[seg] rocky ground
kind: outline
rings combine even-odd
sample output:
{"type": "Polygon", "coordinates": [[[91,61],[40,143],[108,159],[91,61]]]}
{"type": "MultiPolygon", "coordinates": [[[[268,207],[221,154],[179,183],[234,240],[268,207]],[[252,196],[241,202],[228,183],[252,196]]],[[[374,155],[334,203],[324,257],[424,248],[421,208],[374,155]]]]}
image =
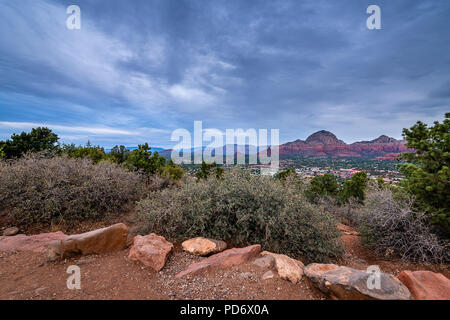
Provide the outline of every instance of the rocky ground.
{"type": "Polygon", "coordinates": [[[222,269],[206,272],[197,275],[175,279],[174,275],[184,269],[190,264],[203,259],[184,252],[177,246],[167,262],[163,270],[157,272],[138,263],[132,262],[128,259],[128,250],[113,253],[73,258],[55,262],[48,262],[43,254],[28,252],[0,252],[0,299],[194,299],[326,299],[323,294],[307,283],[304,278],[298,285],[277,277],[262,281],[261,277],[267,271],[249,262],[245,264],[227,269],[222,269]],[[66,271],[69,266],[74,264],[79,265],[81,270],[81,290],[67,290],[66,281],[69,276],[66,271]]]}
{"type": "MultiPolygon", "coordinates": [[[[43,250],[39,252],[0,249],[0,299],[173,299],[273,299],[277,300],[288,299],[329,299],[330,296],[317,289],[317,285],[304,276],[297,283],[281,278],[282,274],[276,265],[266,265],[254,262],[262,255],[255,256],[239,264],[225,267],[201,269],[197,272],[180,277],[175,276],[195,263],[209,261],[204,257],[195,256],[183,250],[181,244],[175,244],[166,261],[162,263],[164,267],[159,271],[138,261],[132,261],[129,256],[131,241],[127,239],[127,248],[114,252],[79,256],[49,261],[43,250]],[[65,271],[72,265],[79,265],[81,273],[81,290],[69,290],[65,284],[70,275],[65,271]]],[[[347,251],[342,260],[333,262],[339,265],[364,270],[370,265],[379,265],[381,271],[397,276],[401,270],[428,270],[441,273],[448,278],[450,274],[448,266],[408,264],[398,260],[380,259],[371,255],[362,245],[355,230],[345,226],[342,237],[347,251]]],[[[226,257],[229,261],[235,258],[226,257]]],[[[294,282],[298,280],[294,274],[294,282]]],[[[0,238],[1,243],[6,238],[0,238]]]]}

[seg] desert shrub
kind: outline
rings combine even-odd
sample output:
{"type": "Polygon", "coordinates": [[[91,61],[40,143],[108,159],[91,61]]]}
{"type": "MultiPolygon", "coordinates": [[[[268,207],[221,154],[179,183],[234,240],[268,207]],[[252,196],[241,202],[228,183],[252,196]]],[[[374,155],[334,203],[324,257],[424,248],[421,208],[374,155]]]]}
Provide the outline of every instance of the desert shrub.
{"type": "Polygon", "coordinates": [[[114,213],[118,212],[143,195],[144,186],[139,175],[109,162],[101,162],[95,166],[89,159],[84,158],[78,159],[65,156],[59,157],[46,157],[40,153],[27,155],[14,161],[0,163],[0,210],[6,210],[13,214],[20,224],[29,224],[34,222],[47,223],[55,221],[66,221],[102,217],[109,213],[114,213]]]}
{"type": "Polygon", "coordinates": [[[224,171],[222,167],[217,166],[216,162],[211,163],[207,163],[204,161],[202,161],[202,165],[201,163],[200,169],[196,174],[197,179],[206,179],[211,175],[215,175],[216,178],[221,178],[222,174],[223,176],[224,171]]]}
{"type": "Polygon", "coordinates": [[[324,210],[331,213],[338,221],[346,225],[357,227],[359,226],[359,220],[360,216],[359,213],[361,209],[361,204],[354,198],[350,198],[347,203],[340,203],[338,199],[328,196],[323,196],[317,200],[317,205],[321,207],[324,210]]]}
{"type": "Polygon", "coordinates": [[[185,183],[177,189],[166,189],[155,192],[137,204],[135,217],[141,233],[155,232],[163,234],[172,239],[181,240],[197,236],[210,237],[227,241],[236,246],[242,246],[259,243],[266,250],[287,254],[311,261],[326,261],[331,257],[338,257],[343,252],[335,220],[331,214],[319,209],[305,200],[298,187],[298,183],[290,180],[282,181],[265,176],[255,176],[241,170],[237,169],[226,173],[219,180],[212,175],[207,179],[201,179],[194,183],[185,183]]]}
{"type": "Polygon", "coordinates": [[[361,234],[365,242],[374,249],[376,253],[387,255],[397,255],[405,260],[412,261],[438,263],[450,261],[450,246],[448,241],[440,239],[437,235],[433,233],[427,221],[427,214],[413,209],[413,200],[410,196],[399,193],[394,193],[388,188],[371,188],[366,197],[365,204],[362,208],[359,219],[361,234]]]}

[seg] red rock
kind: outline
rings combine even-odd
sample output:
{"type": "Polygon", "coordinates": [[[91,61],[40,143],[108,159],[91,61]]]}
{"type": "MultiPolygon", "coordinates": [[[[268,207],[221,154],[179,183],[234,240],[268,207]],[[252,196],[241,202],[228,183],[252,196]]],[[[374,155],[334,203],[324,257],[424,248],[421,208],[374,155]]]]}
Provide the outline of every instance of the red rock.
{"type": "Polygon", "coordinates": [[[169,254],[173,248],[173,244],[169,242],[163,237],[152,233],[152,234],[144,236],[139,235],[135,237],[133,241],[133,245],[130,250],[128,258],[133,261],[138,261],[149,267],[150,267],[156,271],[160,271],[164,266],[167,260],[169,254]]]}
{"type": "Polygon", "coordinates": [[[391,275],[382,272],[379,274],[380,278],[380,288],[369,288],[367,280],[372,274],[365,271],[359,270],[344,266],[340,266],[332,264],[318,264],[314,263],[304,267],[304,273],[309,279],[318,289],[327,294],[333,299],[348,300],[364,300],[368,299],[389,300],[409,300],[411,295],[407,287],[401,283],[398,279],[391,275]]]}
{"type": "Polygon", "coordinates": [[[281,279],[289,280],[293,283],[298,283],[302,279],[303,273],[304,265],[301,261],[293,259],[285,255],[281,254],[277,254],[265,251],[260,254],[264,256],[268,255],[275,259],[275,266],[279,275],[281,279]]]}
{"type": "Polygon", "coordinates": [[[229,249],[217,254],[215,254],[197,263],[192,264],[185,270],[175,275],[175,278],[179,278],[191,274],[195,274],[200,272],[204,270],[215,268],[225,268],[234,266],[242,264],[257,256],[260,253],[261,247],[258,243],[257,245],[248,246],[243,248],[235,248],[229,249]]]}
{"type": "Polygon", "coordinates": [[[442,274],[429,271],[403,271],[399,274],[398,278],[410,291],[415,299],[420,300],[450,300],[450,280],[442,274]]]}
{"type": "Polygon", "coordinates": [[[11,227],[6,229],[3,231],[3,236],[13,236],[18,234],[19,230],[19,228],[15,227],[11,227]]]}
{"type": "Polygon", "coordinates": [[[187,240],[182,243],[183,250],[184,250],[194,255],[204,256],[220,252],[226,249],[227,245],[224,241],[206,238],[201,237],[197,237],[192,239],[187,240]]]}
{"type": "Polygon", "coordinates": [[[318,157],[330,157],[334,158],[351,157],[377,158],[381,160],[388,159],[395,159],[396,155],[403,152],[408,152],[413,151],[406,147],[406,142],[403,140],[398,140],[385,136],[380,136],[379,138],[369,141],[364,141],[347,144],[336,137],[333,133],[323,130],[310,135],[305,141],[299,139],[295,141],[286,143],[279,146],[279,152],[280,156],[295,156],[318,157]]]}
{"type": "Polygon", "coordinates": [[[28,236],[24,235],[19,235],[4,237],[0,237],[0,251],[30,251],[34,252],[43,253],[47,250],[47,246],[52,242],[56,240],[61,240],[68,236],[63,233],[59,231],[52,233],[46,233],[35,235],[28,236]]]}
{"type": "Polygon", "coordinates": [[[79,254],[83,255],[103,253],[122,250],[126,247],[126,243],[128,234],[128,229],[125,224],[119,223],[114,225],[84,233],[68,236],[60,240],[50,243],[48,247],[47,256],[49,260],[61,259],[79,254]]]}

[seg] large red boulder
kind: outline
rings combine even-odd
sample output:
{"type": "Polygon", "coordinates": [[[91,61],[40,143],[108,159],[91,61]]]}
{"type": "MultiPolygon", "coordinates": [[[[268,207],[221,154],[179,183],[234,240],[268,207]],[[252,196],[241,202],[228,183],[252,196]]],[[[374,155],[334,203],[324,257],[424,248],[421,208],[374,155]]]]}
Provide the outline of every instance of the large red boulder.
{"type": "Polygon", "coordinates": [[[235,248],[229,249],[217,254],[215,254],[197,263],[192,264],[185,270],[177,274],[175,277],[178,278],[191,274],[195,274],[204,270],[215,268],[223,268],[230,267],[242,264],[257,256],[260,253],[261,247],[258,243],[257,245],[254,245],[242,248],[235,248]]]}
{"type": "Polygon", "coordinates": [[[399,274],[398,278],[410,291],[415,299],[420,300],[450,300],[450,280],[442,274],[429,271],[403,271],[399,274]]]}
{"type": "Polygon", "coordinates": [[[152,234],[144,236],[137,235],[133,240],[133,244],[131,248],[128,256],[130,260],[134,261],[138,261],[149,267],[150,267],[156,271],[160,271],[164,266],[167,260],[169,254],[173,248],[173,244],[169,242],[163,237],[152,233],[152,234]]]}
{"type": "Polygon", "coordinates": [[[369,300],[373,299],[382,300],[409,300],[411,295],[407,287],[402,284],[399,280],[390,274],[383,273],[379,273],[380,287],[370,287],[369,284],[372,274],[366,271],[354,269],[349,267],[330,264],[320,264],[314,263],[304,267],[304,273],[309,279],[318,289],[327,294],[333,299],[346,300],[369,300]]]}
{"type": "Polygon", "coordinates": [[[52,242],[56,240],[62,240],[68,236],[63,233],[59,231],[52,233],[46,233],[28,236],[26,235],[20,235],[0,237],[0,251],[30,251],[39,253],[43,253],[47,250],[47,246],[52,242]]]}

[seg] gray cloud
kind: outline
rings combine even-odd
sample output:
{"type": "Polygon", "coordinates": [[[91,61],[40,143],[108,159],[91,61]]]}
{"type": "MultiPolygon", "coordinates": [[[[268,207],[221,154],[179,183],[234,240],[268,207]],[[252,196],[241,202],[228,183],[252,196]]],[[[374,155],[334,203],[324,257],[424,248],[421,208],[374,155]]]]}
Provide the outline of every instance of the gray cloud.
{"type": "MultiPolygon", "coordinates": [[[[94,142],[109,146],[115,142],[135,145],[145,140],[157,145],[170,146],[170,130],[181,127],[192,129],[193,120],[204,120],[204,127],[227,128],[279,128],[282,142],[302,138],[319,129],[328,129],[347,142],[371,139],[385,133],[399,139],[403,127],[411,126],[416,120],[431,121],[441,119],[449,107],[450,43],[448,39],[450,4],[447,0],[411,1],[377,1],[382,11],[382,30],[369,30],[365,27],[366,9],[371,1],[246,1],[240,0],[186,1],[182,0],[126,1],[76,1],[82,11],[82,30],[72,31],[65,29],[66,1],[18,1],[0,3],[0,121],[42,123],[71,127],[105,127],[139,133],[132,137],[104,132],[61,132],[67,141],[83,142],[86,137],[94,142]],[[146,131],[139,128],[154,128],[162,131],[146,131]]],[[[18,130],[11,127],[0,127],[0,139],[18,130]]]]}

